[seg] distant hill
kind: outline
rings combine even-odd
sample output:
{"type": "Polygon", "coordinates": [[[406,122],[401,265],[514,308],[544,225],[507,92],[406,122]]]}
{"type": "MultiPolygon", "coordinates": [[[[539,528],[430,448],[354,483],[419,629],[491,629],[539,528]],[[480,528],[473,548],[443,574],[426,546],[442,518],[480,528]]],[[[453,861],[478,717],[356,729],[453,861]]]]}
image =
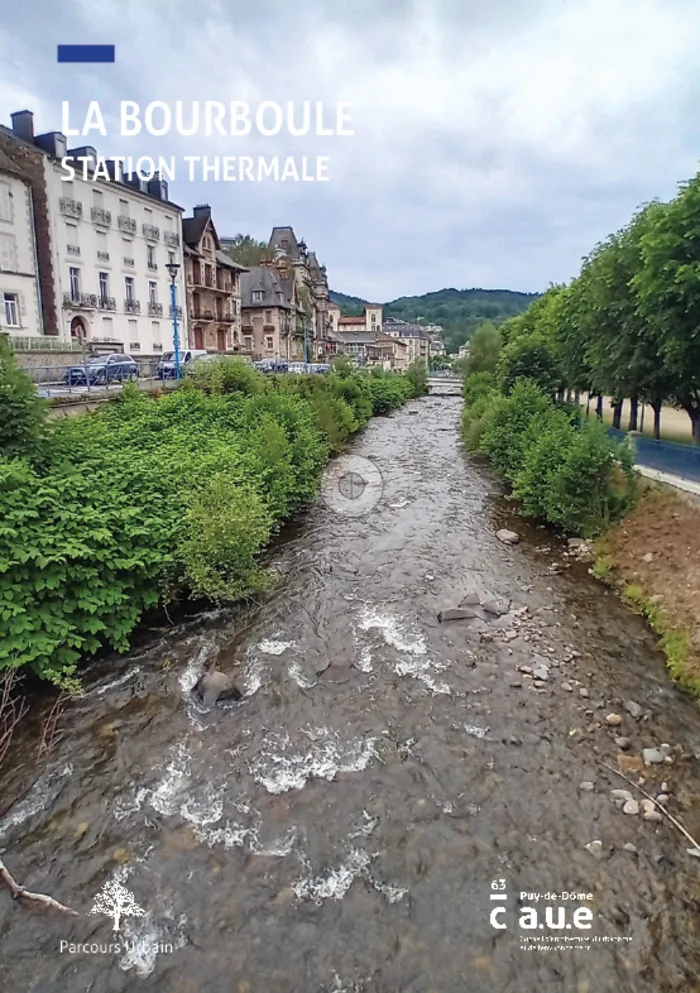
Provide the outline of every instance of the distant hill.
{"type": "MultiPolygon", "coordinates": [[[[464,289],[446,288],[438,291],[411,297],[402,297],[384,304],[384,315],[424,324],[441,324],[445,330],[444,339],[448,352],[454,352],[468,339],[475,328],[488,320],[498,325],[508,318],[523,312],[539,295],[500,289],[492,290],[478,288],[464,289]]],[[[346,316],[355,316],[362,313],[366,302],[360,298],[331,291],[330,295],[346,316]]]]}
{"type": "Polygon", "coordinates": [[[343,316],[357,316],[362,314],[368,301],[352,296],[330,290],[330,296],[331,300],[340,306],[343,316]]]}

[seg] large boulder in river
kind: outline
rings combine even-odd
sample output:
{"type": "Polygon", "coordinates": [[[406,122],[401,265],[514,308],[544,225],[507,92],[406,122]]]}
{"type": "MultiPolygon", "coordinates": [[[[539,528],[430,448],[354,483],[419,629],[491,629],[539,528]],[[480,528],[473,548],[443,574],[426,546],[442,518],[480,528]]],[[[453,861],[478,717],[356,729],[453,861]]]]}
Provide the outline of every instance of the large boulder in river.
{"type": "Polygon", "coordinates": [[[205,706],[209,707],[213,705],[219,700],[230,699],[237,700],[241,699],[242,695],[232,676],[226,674],[214,669],[210,669],[202,674],[195,687],[195,691],[201,698],[205,706]]]}
{"type": "Polygon", "coordinates": [[[443,622],[475,618],[481,616],[480,612],[473,607],[469,606],[447,609],[439,612],[437,616],[439,622],[443,622]]]}
{"type": "Polygon", "coordinates": [[[511,545],[519,543],[519,536],[516,532],[506,529],[500,529],[496,534],[497,539],[503,543],[511,545]]]}

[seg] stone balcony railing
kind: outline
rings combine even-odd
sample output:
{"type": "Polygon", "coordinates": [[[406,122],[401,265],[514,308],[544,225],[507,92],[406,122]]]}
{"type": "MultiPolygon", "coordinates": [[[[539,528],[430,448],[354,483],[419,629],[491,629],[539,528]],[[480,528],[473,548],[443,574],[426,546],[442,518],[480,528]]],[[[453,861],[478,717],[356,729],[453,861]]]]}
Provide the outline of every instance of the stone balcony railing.
{"type": "Polygon", "coordinates": [[[116,311],[116,301],[114,297],[104,296],[99,298],[98,307],[99,305],[99,309],[103,310],[116,311]]]}
{"type": "Polygon", "coordinates": [[[127,257],[123,257],[123,263],[125,267],[134,268],[135,266],[135,261],[133,258],[127,257]]]}
{"type": "Polygon", "coordinates": [[[102,208],[96,207],[92,207],[91,212],[91,219],[96,225],[107,226],[111,226],[111,212],[102,208]]]}
{"type": "Polygon", "coordinates": [[[162,317],[163,313],[163,305],[155,302],[149,301],[148,306],[148,315],[156,317],[162,317]]]}
{"type": "Polygon", "coordinates": [[[107,262],[110,258],[109,252],[98,251],[96,253],[98,261],[103,261],[107,262]]]}
{"type": "Polygon", "coordinates": [[[83,206],[81,202],[71,198],[63,197],[59,199],[59,209],[62,214],[75,218],[82,218],[83,212],[83,206]]]}
{"type": "Polygon", "coordinates": [[[142,230],[143,236],[147,239],[157,241],[160,237],[160,230],[158,227],[148,224],[142,224],[142,230]]]}
{"type": "Polygon", "coordinates": [[[67,247],[67,254],[74,256],[81,256],[81,250],[79,246],[68,244],[67,247]]]}
{"type": "Polygon", "coordinates": [[[132,234],[136,234],[136,220],[124,215],[118,215],[118,226],[120,230],[132,234]]]}
{"type": "MultiPolygon", "coordinates": [[[[181,319],[183,314],[181,306],[176,306],[176,314],[178,319],[181,319]]],[[[173,314],[173,309],[171,304],[169,307],[169,316],[172,320],[173,314]]]]}
{"type": "Polygon", "coordinates": [[[98,297],[94,294],[78,293],[64,292],[63,298],[64,306],[83,309],[95,309],[98,305],[98,297]]]}
{"type": "Polygon", "coordinates": [[[141,306],[140,301],[133,299],[126,298],[124,302],[124,311],[127,313],[140,314],[141,310],[141,306]]]}
{"type": "Polygon", "coordinates": [[[171,232],[165,231],[163,234],[163,240],[164,244],[173,247],[179,247],[180,243],[179,234],[175,232],[171,232]]]}

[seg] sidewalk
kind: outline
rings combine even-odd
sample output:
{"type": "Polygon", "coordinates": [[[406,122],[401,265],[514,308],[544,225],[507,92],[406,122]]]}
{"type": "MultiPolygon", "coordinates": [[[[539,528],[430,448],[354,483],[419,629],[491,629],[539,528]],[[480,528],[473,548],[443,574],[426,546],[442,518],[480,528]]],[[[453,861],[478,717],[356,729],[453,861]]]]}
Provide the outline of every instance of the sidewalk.
{"type": "Polygon", "coordinates": [[[645,477],[660,483],[700,496],[700,483],[673,475],[639,464],[635,464],[635,468],[639,473],[645,477]]]}

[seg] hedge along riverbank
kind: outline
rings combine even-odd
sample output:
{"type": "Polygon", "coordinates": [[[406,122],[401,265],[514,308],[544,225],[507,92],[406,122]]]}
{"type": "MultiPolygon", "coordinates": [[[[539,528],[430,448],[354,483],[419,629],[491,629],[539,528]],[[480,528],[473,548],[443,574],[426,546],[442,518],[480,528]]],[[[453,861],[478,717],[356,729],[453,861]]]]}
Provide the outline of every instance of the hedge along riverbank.
{"type": "Polygon", "coordinates": [[[519,501],[524,515],[547,521],[575,535],[591,538],[600,533],[613,521],[624,515],[635,499],[635,478],[631,453],[627,447],[610,441],[602,424],[587,421],[578,407],[557,402],[531,379],[518,377],[503,393],[496,386],[498,379],[489,371],[480,371],[467,376],[463,384],[464,408],[462,422],[462,435],[468,447],[487,456],[496,470],[510,484],[510,495],[519,501]]]}
{"type": "Polygon", "coordinates": [[[0,388],[7,381],[18,431],[24,418],[32,422],[19,455],[12,439],[0,449],[0,671],[23,667],[58,685],[72,686],[78,661],[106,646],[126,652],[131,634],[146,611],[182,592],[215,600],[233,600],[266,586],[257,558],[282,521],[314,499],[326,461],[375,414],[395,408],[426,389],[419,369],[403,374],[353,372],[347,363],[328,375],[265,377],[234,358],[204,364],[175,392],[155,399],[128,388],[120,400],[95,413],[48,425],[6,349],[0,357],[0,388]]]}

